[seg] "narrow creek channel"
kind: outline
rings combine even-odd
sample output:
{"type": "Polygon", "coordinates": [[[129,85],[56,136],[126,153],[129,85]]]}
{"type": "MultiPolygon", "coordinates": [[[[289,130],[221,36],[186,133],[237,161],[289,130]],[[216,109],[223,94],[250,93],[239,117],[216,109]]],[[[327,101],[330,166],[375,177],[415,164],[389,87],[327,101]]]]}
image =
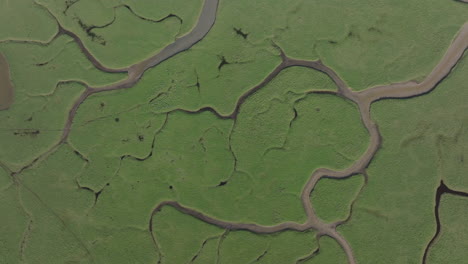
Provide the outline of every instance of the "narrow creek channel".
{"type": "Polygon", "coordinates": [[[9,108],[13,103],[14,99],[14,90],[13,85],[10,79],[10,72],[8,63],[5,57],[1,52],[0,55],[0,110],[5,110],[9,108]]]}

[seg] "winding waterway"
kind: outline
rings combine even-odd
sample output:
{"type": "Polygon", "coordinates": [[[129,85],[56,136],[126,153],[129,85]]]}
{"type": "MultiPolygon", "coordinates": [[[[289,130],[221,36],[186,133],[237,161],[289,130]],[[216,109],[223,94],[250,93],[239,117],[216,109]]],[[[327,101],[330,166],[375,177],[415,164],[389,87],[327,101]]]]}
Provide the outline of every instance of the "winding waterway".
{"type": "MultiPolygon", "coordinates": [[[[263,226],[252,223],[241,223],[225,221],[212,217],[194,209],[186,207],[176,201],[166,201],[156,204],[150,215],[148,230],[156,247],[158,247],[156,238],[153,233],[153,217],[165,206],[170,206],[185,214],[190,215],[207,223],[229,230],[246,230],[256,233],[273,233],[288,230],[304,231],[312,229],[317,231],[318,236],[328,236],[336,240],[345,252],[350,264],[356,263],[352,248],[346,240],[336,231],[336,227],[344,222],[328,224],[321,221],[316,215],[310,200],[310,195],[318,181],[323,177],[336,178],[344,178],[359,173],[363,173],[377,152],[381,144],[381,137],[376,123],[371,119],[370,108],[372,103],[378,100],[389,98],[405,98],[422,95],[431,91],[450,73],[452,69],[462,57],[468,46],[468,23],[465,23],[441,60],[430,74],[421,83],[409,82],[386,85],[371,88],[358,92],[351,90],[333,69],[329,68],[320,61],[309,61],[292,59],[281,51],[282,62],[262,81],[256,86],[250,89],[240,97],[232,114],[225,116],[218,113],[212,108],[200,108],[198,112],[209,110],[222,118],[230,118],[235,120],[241,105],[245,100],[249,96],[276,77],[283,69],[294,66],[311,68],[324,73],[330,77],[338,87],[337,95],[352,101],[359,106],[361,121],[370,135],[370,143],[364,154],[349,167],[341,171],[336,171],[324,168],[320,168],[313,172],[302,191],[301,198],[307,219],[305,223],[286,222],[273,226],[263,226]]],[[[101,65],[83,45],[79,45],[81,50],[95,66],[108,72],[128,72],[128,77],[124,80],[110,85],[99,87],[87,87],[71,108],[60,140],[55,145],[18,171],[11,173],[15,176],[34,164],[43,160],[67,140],[76,113],[81,104],[90,96],[96,93],[133,87],[148,69],[154,67],[175,55],[188,49],[204,38],[215,23],[218,4],[218,0],[205,0],[197,23],[191,32],[177,39],[153,56],[149,58],[124,69],[110,69],[101,65]]],[[[9,80],[8,66],[4,57],[0,55],[0,106],[12,105],[13,89],[9,80]],[[9,85],[1,80],[8,80],[9,85]],[[6,98],[4,103],[1,98],[6,98]]],[[[71,35],[76,42],[81,43],[78,36],[64,29],[56,18],[59,28],[59,32],[71,35]]]]}

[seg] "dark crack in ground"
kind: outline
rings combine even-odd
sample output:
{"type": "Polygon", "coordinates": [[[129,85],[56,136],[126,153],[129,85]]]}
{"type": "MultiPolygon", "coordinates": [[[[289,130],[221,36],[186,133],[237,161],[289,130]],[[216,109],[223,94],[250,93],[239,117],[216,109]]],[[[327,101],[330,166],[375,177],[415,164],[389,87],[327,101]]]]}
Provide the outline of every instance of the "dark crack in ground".
{"type": "Polygon", "coordinates": [[[447,194],[464,197],[468,197],[468,193],[454,190],[449,188],[442,180],[439,185],[436,191],[434,212],[436,223],[436,230],[434,235],[427,245],[425,249],[422,261],[423,264],[426,264],[427,259],[430,249],[434,244],[438,238],[440,234],[442,227],[440,221],[439,210],[440,204],[440,200],[442,196],[442,195],[447,194]]]}

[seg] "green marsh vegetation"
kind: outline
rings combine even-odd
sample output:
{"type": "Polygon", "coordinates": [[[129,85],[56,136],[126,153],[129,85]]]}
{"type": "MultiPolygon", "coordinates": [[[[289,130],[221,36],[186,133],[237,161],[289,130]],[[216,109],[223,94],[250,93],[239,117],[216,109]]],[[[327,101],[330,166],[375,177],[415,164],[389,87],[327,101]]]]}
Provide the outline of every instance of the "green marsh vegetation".
{"type": "MultiPolygon", "coordinates": [[[[369,145],[369,136],[362,123],[357,105],[337,94],[337,86],[323,73],[303,67],[287,67],[272,80],[244,99],[242,95],[260,83],[281,63],[280,48],[291,58],[321,61],[336,72],[353,90],[362,90],[376,85],[422,78],[432,70],[466,19],[467,5],[454,1],[266,1],[220,1],[215,24],[206,37],[189,49],[148,70],[134,87],[91,95],[79,106],[65,143],[58,145],[71,108],[87,86],[97,87],[115,83],[126,78],[125,73],[109,73],[98,70],[82,51],[83,47],[105,67],[126,68],[151,56],[191,30],[198,20],[203,1],[57,0],[4,1],[0,5],[0,52],[8,61],[15,99],[10,108],[0,113],[0,263],[158,263],[269,263],[346,263],[346,255],[335,241],[312,230],[305,232],[286,231],[270,234],[223,230],[166,206],[155,215],[151,211],[162,201],[173,200],[217,219],[265,225],[306,221],[300,193],[310,176],[317,168],[345,169],[359,159],[369,145]],[[70,35],[56,33],[67,29],[83,42],[82,46],[70,35]]],[[[452,189],[468,192],[466,153],[466,85],[466,59],[462,59],[450,75],[431,93],[417,98],[381,101],[373,104],[371,112],[383,136],[382,147],[366,171],[344,179],[320,179],[310,198],[319,218],[330,223],[347,220],[338,230],[351,245],[358,263],[414,263],[419,261],[436,228],[434,216],[435,193],[441,179],[452,189]]],[[[446,250],[462,246],[465,234],[461,211],[464,199],[446,194],[441,201],[442,234],[430,250],[428,261],[436,262],[449,255],[446,250]]]]}
{"type": "Polygon", "coordinates": [[[355,251],[357,260],[386,263],[394,263],[396,256],[391,252],[399,252],[397,258],[398,262],[417,262],[421,260],[426,246],[431,239],[436,229],[436,222],[434,218],[435,193],[442,179],[449,187],[459,191],[466,191],[466,164],[462,159],[467,155],[465,146],[467,117],[462,113],[466,112],[465,100],[468,95],[467,90],[459,88],[466,86],[467,59],[462,59],[450,75],[432,92],[423,96],[406,100],[387,100],[375,103],[372,108],[373,117],[379,125],[383,139],[382,147],[368,169],[369,180],[355,204],[351,220],[341,228],[344,236],[348,238],[355,251]]]}
{"type": "Polygon", "coordinates": [[[444,194],[441,199],[440,210],[441,232],[438,238],[429,250],[427,261],[429,263],[440,263],[445,261],[452,262],[456,262],[466,258],[466,250],[464,250],[467,246],[467,240],[468,232],[466,224],[468,201],[467,197],[456,196],[449,194],[444,194]]]}

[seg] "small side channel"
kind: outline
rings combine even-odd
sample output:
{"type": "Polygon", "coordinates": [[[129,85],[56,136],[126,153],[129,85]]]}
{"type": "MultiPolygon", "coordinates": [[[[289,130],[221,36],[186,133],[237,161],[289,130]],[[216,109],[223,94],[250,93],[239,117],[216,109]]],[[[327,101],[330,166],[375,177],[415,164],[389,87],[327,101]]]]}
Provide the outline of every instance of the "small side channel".
{"type": "Polygon", "coordinates": [[[8,63],[5,57],[1,52],[0,55],[0,110],[5,110],[9,108],[13,103],[14,99],[14,88],[12,83],[10,79],[10,72],[8,63]]]}

